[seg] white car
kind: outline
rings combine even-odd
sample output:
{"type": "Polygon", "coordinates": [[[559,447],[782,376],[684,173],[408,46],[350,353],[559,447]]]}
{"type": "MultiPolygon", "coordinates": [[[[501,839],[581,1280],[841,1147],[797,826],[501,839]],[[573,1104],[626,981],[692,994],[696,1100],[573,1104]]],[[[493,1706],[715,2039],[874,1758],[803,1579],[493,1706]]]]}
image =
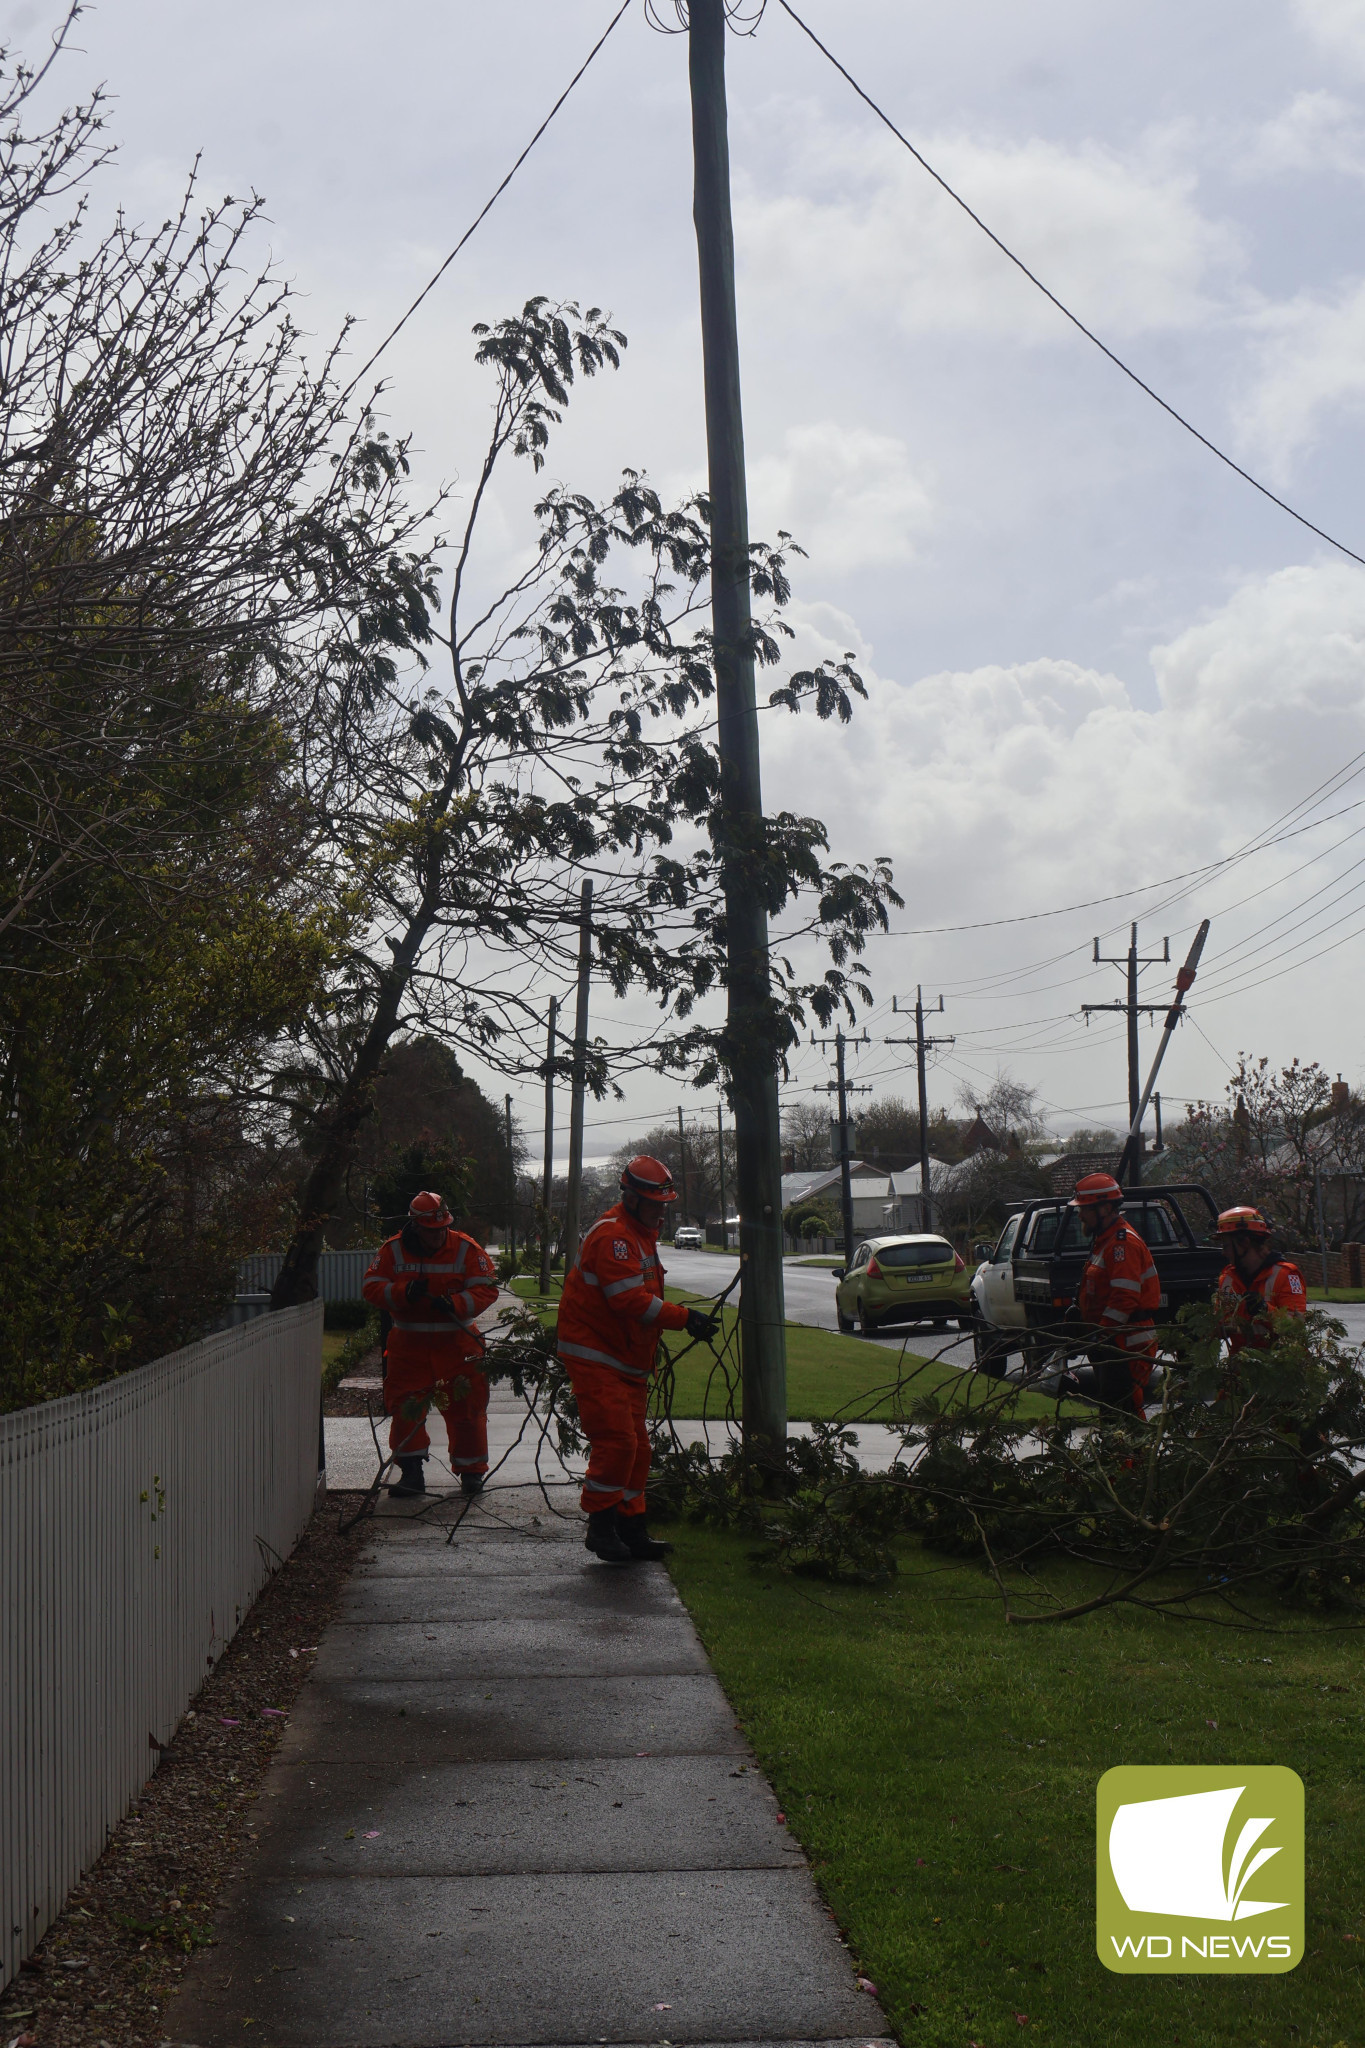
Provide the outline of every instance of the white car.
{"type": "Polygon", "coordinates": [[[675,1249],[700,1249],[704,1247],[704,1234],[700,1226],[681,1224],[675,1228],[672,1241],[675,1249]]]}

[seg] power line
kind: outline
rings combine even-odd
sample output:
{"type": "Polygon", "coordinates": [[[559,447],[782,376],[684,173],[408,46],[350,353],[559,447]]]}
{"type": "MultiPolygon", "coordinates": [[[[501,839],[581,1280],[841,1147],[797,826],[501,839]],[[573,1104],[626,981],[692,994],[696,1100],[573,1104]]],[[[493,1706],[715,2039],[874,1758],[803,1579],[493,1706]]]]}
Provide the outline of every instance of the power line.
{"type": "Polygon", "coordinates": [[[338,402],[343,404],[427,298],[510,184],[634,1],[623,0],[616,13],[517,158],[476,217],[418,295],[349,383],[338,402]]]}
{"type": "Polygon", "coordinates": [[[1155,390],[1071,311],[984,221],[908,139],[786,0],[778,0],[779,5],[848,83],[852,89],[935,182],[1045,298],[1128,379],[1222,463],[1279,509],[1351,560],[1365,567],[1365,558],[1330,534],[1273,492],[1223,450],[1155,390]]]}

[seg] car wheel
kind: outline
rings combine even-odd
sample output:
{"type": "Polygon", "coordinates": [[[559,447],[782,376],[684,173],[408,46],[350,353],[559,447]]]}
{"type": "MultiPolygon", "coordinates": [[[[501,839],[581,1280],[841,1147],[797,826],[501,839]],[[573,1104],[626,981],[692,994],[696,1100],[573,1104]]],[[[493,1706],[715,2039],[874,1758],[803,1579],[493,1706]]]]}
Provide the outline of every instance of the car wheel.
{"type": "Polygon", "coordinates": [[[1002,1339],[985,1328],[978,1326],[972,1330],[975,1369],[993,1377],[1002,1378],[1007,1376],[1008,1349],[1002,1339]]]}
{"type": "Polygon", "coordinates": [[[858,1307],[858,1334],[865,1339],[874,1338],[878,1333],[878,1324],[869,1314],[864,1304],[859,1300],[858,1307]]]}
{"type": "Polygon", "coordinates": [[[845,1315],[836,1298],[836,1318],[838,1330],[844,1334],[853,1334],[854,1326],[853,1321],[845,1315]]]}

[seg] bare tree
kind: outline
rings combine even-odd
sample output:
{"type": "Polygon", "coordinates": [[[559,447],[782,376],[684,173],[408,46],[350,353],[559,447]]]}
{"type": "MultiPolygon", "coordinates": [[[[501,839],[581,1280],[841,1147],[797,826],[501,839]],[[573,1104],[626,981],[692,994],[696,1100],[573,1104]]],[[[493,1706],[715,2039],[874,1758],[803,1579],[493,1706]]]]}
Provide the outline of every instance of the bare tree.
{"type": "Polygon", "coordinates": [[[1039,1106],[1037,1088],[1019,1081],[1001,1069],[989,1087],[983,1090],[977,1083],[964,1083],[958,1090],[958,1101],[981,1117],[990,1129],[1006,1140],[1012,1136],[1023,1141],[1041,1136],[1045,1129],[1045,1119],[1039,1106]]]}
{"type": "Polygon", "coordinates": [[[781,1133],[783,1144],[792,1154],[795,1170],[817,1170],[831,1164],[830,1111],[827,1105],[793,1102],[785,1106],[782,1113],[781,1133]]]}

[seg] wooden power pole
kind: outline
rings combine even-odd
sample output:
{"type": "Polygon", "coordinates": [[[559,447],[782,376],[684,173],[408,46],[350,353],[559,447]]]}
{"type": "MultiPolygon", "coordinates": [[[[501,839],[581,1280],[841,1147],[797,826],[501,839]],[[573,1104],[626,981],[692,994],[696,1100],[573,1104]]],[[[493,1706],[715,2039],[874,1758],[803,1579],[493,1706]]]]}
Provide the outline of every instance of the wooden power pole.
{"type": "Polygon", "coordinates": [[[734,269],[725,77],[726,0],[689,0],[689,59],[695,173],[694,220],[698,244],[712,555],[712,605],[721,791],[720,846],[727,921],[727,1016],[723,1043],[736,1131],[736,1184],[742,1276],[739,1307],[744,1447],[758,1462],[781,1459],[787,1421],[781,1206],[780,1116],[770,1017],[771,995],[767,919],[760,879],[764,837],[749,584],[749,540],[734,269]]]}
{"type": "MultiPolygon", "coordinates": [[[[914,1039],[886,1038],[883,1043],[891,1045],[914,1045],[916,1049],[918,1104],[920,1135],[921,1198],[920,1215],[921,1230],[928,1232],[934,1228],[929,1147],[926,1055],[928,1051],[941,1044],[955,1044],[954,1035],[941,1038],[926,1037],[924,1026],[924,1008],[921,985],[917,985],[914,1011],[916,1028],[914,1039]]],[[[898,999],[893,995],[892,1004],[893,1013],[899,1013],[898,999]]],[[[944,1010],[944,998],[940,995],[937,1008],[940,1014],[944,1010]]]]}
{"type": "Polygon", "coordinates": [[[552,997],[549,1006],[545,1076],[544,1141],[542,1194],[542,1231],[540,1257],[539,1288],[542,1297],[548,1296],[550,1288],[553,1251],[553,1238],[551,1224],[551,1203],[553,1179],[553,1083],[557,1030],[558,1001],[552,997]]]}
{"type": "Polygon", "coordinates": [[[581,884],[579,942],[575,1021],[572,1061],[570,1138],[564,1236],[565,1275],[576,1259],[581,1233],[581,1204],[587,1040],[591,970],[591,914],[594,884],[589,878],[581,884]]]}

